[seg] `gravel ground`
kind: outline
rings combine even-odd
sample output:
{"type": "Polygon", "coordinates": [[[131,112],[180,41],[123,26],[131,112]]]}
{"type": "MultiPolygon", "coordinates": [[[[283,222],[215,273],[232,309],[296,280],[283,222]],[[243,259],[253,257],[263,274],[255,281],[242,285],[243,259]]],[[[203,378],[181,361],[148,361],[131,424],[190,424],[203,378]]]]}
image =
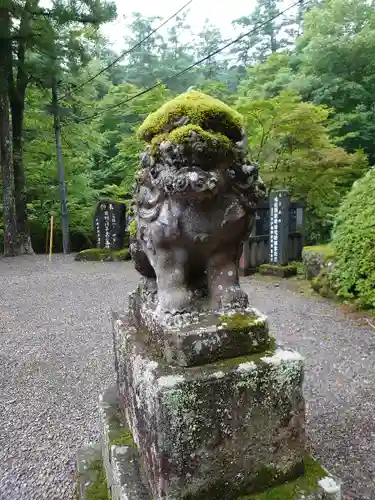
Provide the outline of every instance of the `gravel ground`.
{"type": "MultiPolygon", "coordinates": [[[[138,278],[130,263],[74,263],[71,258],[56,256],[50,265],[44,257],[29,257],[0,261],[0,500],[69,500],[73,498],[76,449],[96,437],[96,406],[98,394],[113,381],[110,309],[121,310],[126,303],[126,295],[133,287],[138,278]]],[[[299,350],[306,358],[306,397],[308,404],[308,432],[314,452],[332,472],[341,477],[345,484],[345,499],[375,500],[375,463],[373,459],[375,444],[375,373],[372,360],[375,350],[375,332],[344,316],[338,307],[324,301],[312,300],[290,290],[285,283],[263,282],[244,279],[243,284],[255,306],[269,316],[272,330],[281,343],[299,350]]]]}

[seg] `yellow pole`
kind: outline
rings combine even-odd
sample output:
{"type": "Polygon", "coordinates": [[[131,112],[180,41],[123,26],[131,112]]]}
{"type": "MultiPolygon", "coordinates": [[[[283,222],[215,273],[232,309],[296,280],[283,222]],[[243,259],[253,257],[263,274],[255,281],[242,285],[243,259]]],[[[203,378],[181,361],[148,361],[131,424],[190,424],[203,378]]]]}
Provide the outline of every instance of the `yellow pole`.
{"type": "Polygon", "coordinates": [[[53,237],[53,216],[52,214],[50,221],[50,240],[49,257],[49,261],[50,263],[52,259],[52,255],[53,237]]]}

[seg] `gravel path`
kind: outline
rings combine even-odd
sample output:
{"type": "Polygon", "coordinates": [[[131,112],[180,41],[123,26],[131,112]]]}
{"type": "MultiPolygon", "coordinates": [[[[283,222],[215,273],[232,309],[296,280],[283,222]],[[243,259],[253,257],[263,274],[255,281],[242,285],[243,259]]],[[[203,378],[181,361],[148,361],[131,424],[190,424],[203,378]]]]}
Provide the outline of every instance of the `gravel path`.
{"type": "MultiPolygon", "coordinates": [[[[0,500],[69,500],[73,499],[76,449],[96,437],[96,406],[98,394],[113,381],[110,309],[120,310],[138,278],[130,263],[74,263],[71,258],[56,256],[50,265],[43,256],[0,261],[0,500]]],[[[308,429],[314,452],[336,474],[345,481],[345,499],[375,500],[375,463],[373,459],[375,444],[375,373],[372,360],[375,350],[375,331],[343,316],[339,308],[323,301],[312,300],[291,291],[285,285],[245,279],[243,283],[254,305],[269,316],[272,330],[281,343],[297,349],[306,356],[306,398],[308,402],[308,429]]]]}

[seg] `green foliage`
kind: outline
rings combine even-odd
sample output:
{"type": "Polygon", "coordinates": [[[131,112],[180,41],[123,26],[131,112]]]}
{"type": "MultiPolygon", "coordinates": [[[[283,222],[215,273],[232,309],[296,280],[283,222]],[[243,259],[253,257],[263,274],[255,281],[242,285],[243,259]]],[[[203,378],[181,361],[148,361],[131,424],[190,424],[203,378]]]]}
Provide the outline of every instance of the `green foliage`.
{"type": "Polygon", "coordinates": [[[191,120],[168,138],[187,144],[192,130],[200,134],[210,149],[219,141],[218,155],[226,152],[228,144],[220,134],[236,140],[243,122],[241,116],[225,105],[233,106],[243,115],[249,140],[250,157],[259,163],[268,188],[290,188],[293,198],[306,201],[306,238],[308,243],[321,243],[330,240],[333,223],[339,204],[356,179],[360,178],[375,160],[375,13],[373,0],[307,0],[289,16],[283,16],[266,25],[261,24],[283,7],[279,0],[257,0],[254,11],[232,22],[233,26],[240,34],[260,25],[257,31],[235,44],[228,53],[214,56],[172,81],[168,78],[219,48],[224,42],[221,32],[208,21],[198,33],[193,33],[182,13],[162,31],[151,33],[162,20],[137,13],[130,18],[124,43],[127,50],[148,35],[148,39],[116,64],[82,87],[79,86],[118,57],[95,27],[115,16],[114,2],[87,0],[81,2],[62,0],[44,8],[39,0],[24,2],[9,0],[11,19],[13,78],[11,82],[13,104],[25,93],[25,119],[22,134],[26,188],[25,192],[32,240],[36,251],[44,251],[50,215],[55,215],[55,251],[61,250],[60,203],[52,116],[46,112],[51,101],[51,75],[58,79],[61,111],[63,160],[67,183],[69,220],[73,250],[77,251],[92,245],[92,215],[99,198],[108,198],[118,201],[131,192],[144,142],[161,133],[170,120],[186,114],[191,120]],[[132,100],[128,100],[161,80],[166,82],[132,100]],[[216,129],[217,118],[226,120],[225,130],[216,129]],[[33,5],[33,16],[26,8],[33,5]]]}
{"type": "Polygon", "coordinates": [[[304,80],[305,92],[315,103],[324,103],[336,110],[336,133],[340,138],[341,144],[351,152],[362,147],[370,158],[371,163],[375,160],[375,149],[372,135],[374,130],[373,113],[375,85],[374,73],[375,69],[375,19],[374,2],[370,0],[331,0],[323,3],[320,9],[313,9],[305,16],[304,33],[297,45],[297,50],[300,60],[300,71],[304,80]]]}
{"type": "Polygon", "coordinates": [[[323,297],[333,299],[337,298],[336,290],[337,290],[331,271],[327,268],[323,268],[320,272],[318,276],[314,277],[311,281],[311,288],[317,293],[323,297]]]}
{"type": "Polygon", "coordinates": [[[333,277],[338,289],[338,294],[342,297],[356,300],[361,307],[375,309],[375,185],[375,170],[371,169],[363,178],[356,182],[340,207],[335,222],[333,234],[333,242],[336,258],[336,263],[333,277]]]}
{"type": "Polygon", "coordinates": [[[252,158],[260,163],[263,177],[269,189],[288,188],[293,198],[303,200],[307,203],[306,216],[306,230],[309,242],[313,243],[329,240],[335,213],[342,198],[350,188],[353,182],[365,172],[368,166],[365,155],[360,151],[350,154],[335,145],[329,135],[328,123],[330,110],[324,106],[302,101],[301,96],[291,90],[285,90],[273,98],[251,101],[244,97],[239,98],[235,107],[244,115],[249,138],[249,145],[252,158]]]}
{"type": "Polygon", "coordinates": [[[293,82],[296,77],[290,65],[291,60],[291,56],[283,52],[278,52],[269,56],[264,63],[257,64],[251,67],[247,68],[246,74],[240,83],[238,91],[239,95],[252,99],[265,99],[277,96],[281,91],[293,88],[293,82]]]}
{"type": "Polygon", "coordinates": [[[190,91],[179,96],[163,105],[159,110],[147,117],[147,118],[138,130],[138,136],[143,139],[149,141],[156,135],[163,133],[167,131],[167,127],[176,122],[183,117],[187,117],[190,124],[199,126],[205,129],[224,134],[231,139],[235,140],[239,140],[241,136],[241,129],[243,121],[241,115],[224,103],[203,93],[195,91],[190,91]]]}

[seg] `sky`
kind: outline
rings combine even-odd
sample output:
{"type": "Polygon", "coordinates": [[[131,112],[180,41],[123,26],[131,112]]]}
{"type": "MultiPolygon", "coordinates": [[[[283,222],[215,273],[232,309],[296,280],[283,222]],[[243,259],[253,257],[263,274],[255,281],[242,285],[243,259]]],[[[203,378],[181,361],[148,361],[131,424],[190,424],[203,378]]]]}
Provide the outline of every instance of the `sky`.
{"type": "MultiPolygon", "coordinates": [[[[206,18],[211,23],[219,28],[224,38],[231,38],[236,35],[231,25],[231,21],[242,16],[249,15],[253,10],[257,0],[194,0],[186,9],[189,12],[186,21],[192,28],[192,32],[198,32],[203,25],[206,18]]],[[[117,5],[118,18],[113,22],[102,27],[101,32],[108,38],[112,45],[114,50],[119,51],[123,48],[123,39],[125,32],[124,26],[128,23],[126,19],[130,20],[131,14],[136,11],[146,16],[159,16],[166,19],[172,15],[189,0],[138,0],[134,3],[130,0],[115,0],[117,5]]],[[[160,30],[161,34],[165,33],[167,28],[173,26],[173,18],[165,27],[160,30]]]]}

